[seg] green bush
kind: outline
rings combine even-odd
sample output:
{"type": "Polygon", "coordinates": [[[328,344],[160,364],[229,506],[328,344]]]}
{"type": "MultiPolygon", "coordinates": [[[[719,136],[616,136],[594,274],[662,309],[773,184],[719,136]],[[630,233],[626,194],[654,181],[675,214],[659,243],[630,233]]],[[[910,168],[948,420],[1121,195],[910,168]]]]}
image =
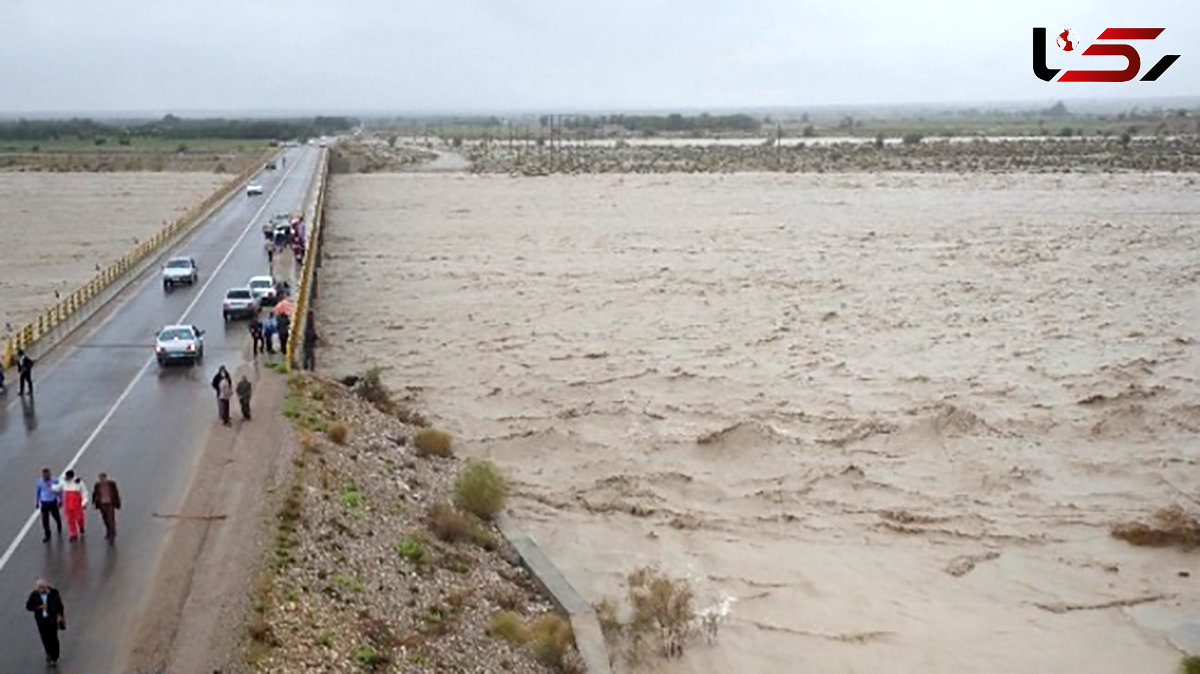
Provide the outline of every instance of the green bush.
{"type": "Polygon", "coordinates": [[[507,485],[498,468],[488,460],[470,460],[460,471],[454,483],[455,505],[483,519],[491,519],[503,508],[507,494],[507,485]]]}
{"type": "Polygon", "coordinates": [[[419,536],[413,535],[409,535],[400,541],[397,545],[397,551],[403,557],[419,567],[426,565],[430,560],[430,556],[424,542],[419,536]]]}
{"type": "Polygon", "coordinates": [[[1189,656],[1184,658],[1181,664],[1181,671],[1185,674],[1200,674],[1200,656],[1189,656]]]}

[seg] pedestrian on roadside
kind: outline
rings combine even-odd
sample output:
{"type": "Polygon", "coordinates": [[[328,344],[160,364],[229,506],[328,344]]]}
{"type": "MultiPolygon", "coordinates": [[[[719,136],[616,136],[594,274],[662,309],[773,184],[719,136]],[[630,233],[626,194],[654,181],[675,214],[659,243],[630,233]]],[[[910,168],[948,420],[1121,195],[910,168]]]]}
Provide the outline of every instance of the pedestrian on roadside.
{"type": "Polygon", "coordinates": [[[249,324],[249,331],[252,338],[252,345],[253,355],[257,356],[260,352],[265,351],[265,347],[263,337],[263,326],[257,317],[253,317],[249,324]]]}
{"type": "Polygon", "coordinates": [[[2,362],[0,362],[0,393],[6,393],[5,376],[2,362]]]}
{"type": "Polygon", "coordinates": [[[56,666],[60,655],[58,632],[66,629],[64,606],[59,591],[51,586],[46,580],[39,578],[36,583],[26,602],[26,609],[33,613],[46,656],[46,661],[49,666],[56,666]]]}
{"type": "Polygon", "coordinates": [[[43,542],[49,542],[50,538],[49,521],[51,517],[55,520],[58,533],[61,537],[62,529],[62,522],[59,510],[61,499],[61,487],[58,479],[53,476],[49,468],[43,468],[41,476],[36,485],[36,491],[37,507],[41,514],[41,520],[44,533],[43,542]]]}
{"type": "Polygon", "coordinates": [[[17,366],[19,377],[19,395],[24,395],[26,387],[28,385],[29,395],[33,396],[32,370],[34,362],[22,348],[18,350],[17,366]]]}
{"type": "Polygon", "coordinates": [[[232,387],[231,378],[226,368],[222,364],[212,381],[212,385],[217,394],[218,410],[219,417],[224,425],[230,425],[230,400],[232,396],[232,387]]]}
{"type": "Polygon", "coordinates": [[[314,321],[314,314],[312,310],[308,310],[305,322],[303,340],[302,369],[311,370],[315,369],[315,343],[320,340],[315,330],[314,321]]]}
{"type": "Polygon", "coordinates": [[[65,482],[62,487],[62,493],[63,509],[66,515],[69,537],[69,541],[76,541],[85,531],[85,509],[89,501],[87,489],[81,479],[77,477],[74,470],[68,470],[65,475],[65,482]]]}
{"type": "Polygon", "coordinates": [[[274,354],[274,345],[273,347],[274,336],[278,328],[277,322],[273,312],[269,312],[263,322],[263,334],[265,342],[265,346],[267,354],[274,354]]]}
{"type": "Polygon", "coordinates": [[[98,476],[98,480],[95,484],[92,491],[94,506],[100,512],[106,531],[105,539],[110,542],[114,541],[116,534],[116,526],[115,511],[121,508],[120,494],[116,483],[108,478],[107,473],[101,472],[98,476]]]}
{"type": "Polygon", "coordinates": [[[236,387],[236,393],[239,401],[242,414],[245,420],[251,420],[251,410],[250,405],[252,389],[251,383],[243,372],[236,387]]]}
{"type": "Polygon", "coordinates": [[[280,352],[287,355],[287,350],[290,327],[290,317],[287,313],[283,313],[278,316],[277,322],[280,339],[280,352]]]}

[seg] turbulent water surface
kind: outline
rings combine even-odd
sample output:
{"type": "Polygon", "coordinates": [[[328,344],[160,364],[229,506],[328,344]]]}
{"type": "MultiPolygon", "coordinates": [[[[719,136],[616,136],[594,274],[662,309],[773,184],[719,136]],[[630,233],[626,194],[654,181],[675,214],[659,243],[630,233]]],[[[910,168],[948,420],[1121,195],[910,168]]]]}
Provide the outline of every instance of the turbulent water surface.
{"type": "Polygon", "coordinates": [[[1193,177],[1168,175],[662,175],[523,178],[412,174],[336,177],[320,312],[328,344],[321,367],[339,373],[373,362],[389,366],[388,379],[459,438],[461,453],[494,457],[515,480],[514,510],[588,600],[619,594],[623,575],[645,563],[693,580],[702,604],[729,603],[715,645],[695,644],[682,660],[647,668],[672,672],[1169,672],[1179,663],[1175,639],[1200,612],[1195,554],[1132,547],[1109,536],[1109,525],[1200,494],[1200,387],[1197,382],[1199,203],[1193,177]]]}

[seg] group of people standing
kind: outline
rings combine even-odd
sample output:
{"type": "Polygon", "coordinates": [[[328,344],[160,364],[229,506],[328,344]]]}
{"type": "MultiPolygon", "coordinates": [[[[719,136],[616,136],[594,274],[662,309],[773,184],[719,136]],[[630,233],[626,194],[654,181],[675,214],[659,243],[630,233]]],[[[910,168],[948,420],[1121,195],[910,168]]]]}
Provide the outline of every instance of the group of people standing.
{"type": "MultiPolygon", "coordinates": [[[[106,531],[105,538],[111,545],[116,536],[116,511],[121,508],[121,496],[116,482],[110,479],[106,473],[100,472],[90,492],[82,478],[73,469],[66,471],[61,480],[53,475],[49,468],[43,468],[36,485],[36,499],[44,534],[43,543],[51,541],[50,519],[55,521],[58,536],[62,535],[62,519],[65,514],[70,542],[81,540],[86,534],[86,509],[89,503],[100,513],[106,531]]],[[[47,665],[56,666],[60,655],[59,631],[66,629],[65,610],[60,592],[40,577],[27,599],[26,607],[33,615],[45,653],[47,665]]]]}
{"type": "Polygon", "coordinates": [[[243,417],[248,422],[251,418],[251,405],[252,385],[244,373],[241,374],[235,388],[232,382],[232,378],[226,367],[222,364],[210,383],[216,392],[218,407],[218,415],[222,423],[227,426],[231,424],[230,404],[232,396],[236,392],[243,417]]]}
{"type": "Polygon", "coordinates": [[[253,347],[253,355],[257,356],[261,353],[274,354],[275,350],[274,341],[277,334],[279,339],[279,351],[285,354],[291,326],[291,317],[286,313],[268,312],[261,322],[257,317],[252,318],[248,328],[252,339],[253,347]]]}

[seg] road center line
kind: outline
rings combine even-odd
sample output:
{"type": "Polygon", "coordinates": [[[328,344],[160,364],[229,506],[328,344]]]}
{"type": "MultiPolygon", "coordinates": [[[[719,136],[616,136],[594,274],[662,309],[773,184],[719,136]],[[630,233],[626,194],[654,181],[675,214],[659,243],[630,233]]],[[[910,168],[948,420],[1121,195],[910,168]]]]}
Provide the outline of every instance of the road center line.
{"type": "MultiPolygon", "coordinates": [[[[209,273],[208,278],[176,323],[180,325],[184,322],[233,253],[237,249],[294,170],[298,167],[300,161],[296,161],[284,174],[277,185],[267,197],[217,266],[209,273]]],[[[147,371],[154,361],[154,357],[149,357],[81,446],[63,471],[72,470],[96,438],[147,371]]],[[[1,573],[37,520],[40,511],[35,509],[0,558],[0,571],[1,573]]],[[[308,195],[304,194],[302,198],[307,199],[308,195]]]]}

